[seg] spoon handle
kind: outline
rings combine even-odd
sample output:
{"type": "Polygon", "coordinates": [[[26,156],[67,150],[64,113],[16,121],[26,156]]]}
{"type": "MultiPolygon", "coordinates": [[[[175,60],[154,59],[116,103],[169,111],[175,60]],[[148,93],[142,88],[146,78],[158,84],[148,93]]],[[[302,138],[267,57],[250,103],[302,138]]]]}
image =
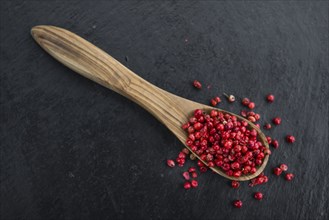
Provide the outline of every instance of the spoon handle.
{"type": "Polygon", "coordinates": [[[108,54],[94,45],[75,34],[67,30],[58,27],[42,25],[33,27],[31,33],[36,42],[51,55],[56,59],[71,69],[80,74],[132,100],[147,110],[169,128],[179,139],[184,140],[185,136],[180,126],[187,120],[186,107],[190,101],[174,95],[159,88],[153,85],[140,77],[127,68],[108,54]],[[185,104],[180,109],[180,101],[185,104]]]}

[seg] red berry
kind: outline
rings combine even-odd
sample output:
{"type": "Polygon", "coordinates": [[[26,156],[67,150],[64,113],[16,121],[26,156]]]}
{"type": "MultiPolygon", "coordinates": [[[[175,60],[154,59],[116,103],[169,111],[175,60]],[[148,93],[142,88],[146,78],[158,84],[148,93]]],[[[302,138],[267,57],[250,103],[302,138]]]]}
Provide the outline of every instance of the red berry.
{"type": "Polygon", "coordinates": [[[271,129],[271,124],[267,123],[264,125],[265,130],[266,129],[267,130],[271,129]]]}
{"type": "Polygon", "coordinates": [[[255,103],[254,102],[250,102],[248,105],[249,110],[250,109],[254,109],[255,107],[255,103]]]}
{"type": "Polygon", "coordinates": [[[266,98],[268,102],[272,103],[273,102],[275,98],[273,94],[269,94],[269,96],[268,94],[266,98]]]}
{"type": "Polygon", "coordinates": [[[279,142],[276,140],[272,140],[271,145],[272,143],[272,145],[276,150],[279,146],[279,142]]]}
{"type": "Polygon", "coordinates": [[[198,176],[196,172],[192,172],[191,175],[192,178],[197,178],[197,176],[198,176]]]}
{"type": "Polygon", "coordinates": [[[190,128],[190,123],[188,122],[182,125],[182,129],[186,130],[189,126],[190,128]]]}
{"type": "Polygon", "coordinates": [[[191,188],[191,186],[190,182],[185,182],[184,184],[184,188],[187,189],[187,190],[191,188]]]}
{"type": "Polygon", "coordinates": [[[237,208],[241,208],[243,204],[241,200],[236,200],[233,202],[233,206],[237,208]]]}
{"type": "Polygon", "coordinates": [[[185,179],[185,180],[189,180],[190,178],[189,172],[185,172],[184,171],[183,176],[185,179]]]}
{"type": "Polygon", "coordinates": [[[265,154],[270,155],[271,155],[271,150],[267,148],[264,150],[264,152],[265,154]]]}
{"type": "Polygon", "coordinates": [[[288,173],[285,175],[285,179],[288,181],[290,181],[294,178],[294,174],[290,173],[288,173]]]}
{"type": "Polygon", "coordinates": [[[278,176],[281,175],[282,171],[280,168],[277,167],[273,169],[273,173],[278,176]]]}
{"type": "Polygon", "coordinates": [[[257,200],[262,200],[263,198],[263,194],[261,192],[257,192],[254,194],[254,198],[257,200]]]}
{"type": "Polygon", "coordinates": [[[203,115],[203,111],[200,109],[196,109],[194,112],[194,117],[198,119],[203,115]]]}
{"type": "Polygon", "coordinates": [[[257,121],[256,120],[254,116],[248,116],[248,120],[253,123],[257,121]]]}
{"type": "Polygon", "coordinates": [[[245,106],[249,106],[248,105],[250,102],[251,101],[247,98],[243,98],[242,100],[242,104],[245,106]]]}
{"type": "Polygon", "coordinates": [[[196,168],[195,167],[191,167],[188,169],[188,173],[189,171],[191,173],[196,171],[196,168]]]}
{"type": "Polygon", "coordinates": [[[286,141],[289,143],[294,143],[295,141],[295,137],[291,135],[287,135],[286,137],[286,141]]]}
{"type": "Polygon", "coordinates": [[[200,89],[202,88],[202,85],[199,81],[195,80],[194,80],[193,84],[195,88],[200,89]]]}
{"type": "Polygon", "coordinates": [[[167,165],[170,167],[175,167],[175,162],[172,160],[167,160],[167,165]]]}
{"type": "Polygon", "coordinates": [[[186,158],[186,154],[182,152],[180,152],[178,156],[178,158],[186,158]]]}
{"type": "Polygon", "coordinates": [[[234,170],[240,169],[240,164],[237,162],[235,162],[231,164],[231,168],[234,170]]]}
{"type": "Polygon", "coordinates": [[[187,155],[190,153],[189,149],[185,148],[183,148],[182,151],[184,153],[187,155]]]}
{"type": "Polygon", "coordinates": [[[220,96],[219,98],[218,96],[213,99],[218,103],[222,102],[221,101],[220,96]]]}
{"type": "Polygon", "coordinates": [[[192,180],[191,182],[191,186],[194,188],[196,188],[198,186],[198,182],[196,180],[192,180]]]}
{"type": "Polygon", "coordinates": [[[199,168],[200,170],[200,172],[205,173],[207,170],[208,169],[204,166],[203,166],[199,168]]]}
{"type": "Polygon", "coordinates": [[[281,123],[281,118],[280,117],[277,117],[273,118],[272,122],[276,125],[280,125],[281,123]]]}
{"type": "Polygon", "coordinates": [[[246,117],[247,117],[247,112],[244,110],[242,110],[240,114],[241,116],[246,117]]]}
{"type": "Polygon", "coordinates": [[[268,143],[271,144],[272,142],[272,138],[268,136],[266,138],[268,143]]]}
{"type": "Polygon", "coordinates": [[[239,188],[240,184],[238,181],[232,181],[231,184],[232,188],[239,188]]]}
{"type": "Polygon", "coordinates": [[[280,168],[282,171],[287,171],[288,170],[288,166],[286,164],[282,164],[281,163],[280,168]]]}
{"type": "Polygon", "coordinates": [[[211,99],[210,104],[211,102],[211,105],[215,107],[218,103],[217,102],[215,99],[211,99]]]}

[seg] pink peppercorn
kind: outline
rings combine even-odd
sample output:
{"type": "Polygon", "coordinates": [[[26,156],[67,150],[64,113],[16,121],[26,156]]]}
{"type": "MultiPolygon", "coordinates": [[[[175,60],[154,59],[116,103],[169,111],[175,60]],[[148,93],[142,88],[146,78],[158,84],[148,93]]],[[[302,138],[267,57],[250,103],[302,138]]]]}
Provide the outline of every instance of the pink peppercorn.
{"type": "Polygon", "coordinates": [[[280,117],[277,117],[273,118],[272,122],[276,125],[280,125],[281,123],[281,118],[280,117]]]}
{"type": "Polygon", "coordinates": [[[202,84],[197,80],[194,80],[193,84],[195,88],[200,89],[202,88],[202,84]]]}
{"type": "Polygon", "coordinates": [[[233,206],[237,208],[241,208],[243,204],[241,200],[236,200],[234,201],[233,202],[233,206]]]}
{"type": "Polygon", "coordinates": [[[250,109],[254,109],[255,107],[255,103],[254,102],[250,102],[248,105],[249,110],[250,109]]]}
{"type": "Polygon", "coordinates": [[[274,139],[274,141],[273,139],[271,144],[276,150],[279,146],[279,142],[278,141],[274,139]]]}
{"type": "Polygon", "coordinates": [[[232,181],[231,184],[232,188],[239,188],[240,184],[238,181],[232,181]]]}
{"type": "Polygon", "coordinates": [[[295,141],[295,137],[291,135],[287,135],[286,137],[286,141],[289,143],[294,143],[295,141]]]}
{"type": "Polygon", "coordinates": [[[286,164],[282,164],[281,163],[280,168],[282,171],[287,171],[288,170],[288,166],[286,164]]]}
{"type": "Polygon", "coordinates": [[[267,123],[264,125],[265,130],[266,129],[267,130],[271,129],[271,124],[267,123]]]}
{"type": "Polygon", "coordinates": [[[282,171],[280,168],[277,167],[273,169],[273,173],[278,176],[281,175],[282,171]]]}
{"type": "Polygon", "coordinates": [[[198,186],[198,182],[196,180],[192,180],[191,182],[191,186],[194,188],[196,188],[198,186]]]}
{"type": "Polygon", "coordinates": [[[285,179],[288,181],[290,181],[294,178],[294,174],[290,173],[288,173],[285,175],[285,179]]]}
{"type": "Polygon", "coordinates": [[[242,104],[245,106],[249,106],[248,105],[250,102],[251,101],[247,98],[243,98],[242,100],[242,104]]]}
{"type": "Polygon", "coordinates": [[[187,190],[191,188],[191,186],[190,182],[185,182],[184,184],[184,188],[187,190]]]}
{"type": "Polygon", "coordinates": [[[174,167],[175,166],[175,162],[172,160],[167,160],[167,165],[170,167],[174,167]]]}
{"type": "Polygon", "coordinates": [[[269,94],[269,96],[268,94],[266,98],[268,102],[272,103],[273,102],[275,98],[273,94],[269,94]]]}
{"type": "Polygon", "coordinates": [[[262,200],[263,198],[263,194],[261,192],[257,192],[254,194],[254,198],[257,200],[262,200]]]}

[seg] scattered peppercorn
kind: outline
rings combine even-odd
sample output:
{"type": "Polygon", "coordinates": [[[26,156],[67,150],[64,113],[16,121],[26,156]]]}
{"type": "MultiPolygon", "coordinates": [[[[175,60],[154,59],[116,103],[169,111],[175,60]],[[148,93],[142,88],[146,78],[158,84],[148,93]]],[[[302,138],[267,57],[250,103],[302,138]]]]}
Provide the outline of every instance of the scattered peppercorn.
{"type": "Polygon", "coordinates": [[[255,103],[254,102],[250,102],[248,105],[249,110],[250,109],[254,109],[255,107],[255,103]]]}
{"type": "Polygon", "coordinates": [[[279,142],[276,140],[272,140],[271,144],[276,150],[279,146],[279,142]]]}
{"type": "Polygon", "coordinates": [[[288,181],[290,181],[294,178],[294,174],[290,173],[288,173],[285,175],[285,179],[288,181]]]}
{"type": "Polygon", "coordinates": [[[280,168],[282,171],[287,171],[288,170],[288,166],[286,164],[282,164],[281,163],[280,168]]]}
{"type": "Polygon", "coordinates": [[[247,106],[249,105],[250,101],[248,98],[243,98],[242,101],[242,105],[247,106]]]}
{"type": "Polygon", "coordinates": [[[237,208],[241,208],[243,204],[241,200],[236,200],[234,201],[233,202],[233,206],[237,208]]]}
{"type": "Polygon", "coordinates": [[[289,143],[294,143],[295,141],[295,137],[291,135],[287,135],[286,137],[286,141],[289,143]]]}
{"type": "Polygon", "coordinates": [[[238,181],[232,181],[231,184],[232,188],[239,188],[240,184],[238,181]]]}
{"type": "Polygon", "coordinates": [[[266,98],[268,102],[272,103],[273,102],[275,98],[273,94],[269,94],[269,96],[268,94],[266,98]]]}
{"type": "Polygon", "coordinates": [[[191,183],[187,181],[187,182],[184,183],[184,188],[187,190],[191,188],[191,183]]]}
{"type": "Polygon", "coordinates": [[[196,180],[192,180],[191,182],[191,186],[194,188],[196,188],[198,186],[198,182],[196,180]]]}
{"type": "Polygon", "coordinates": [[[273,118],[272,122],[276,125],[280,125],[281,123],[281,118],[280,117],[277,117],[273,118]]]}
{"type": "Polygon", "coordinates": [[[194,80],[193,84],[195,88],[200,89],[202,88],[202,84],[197,80],[194,80]]]}
{"type": "Polygon", "coordinates": [[[271,124],[270,123],[266,123],[264,126],[264,127],[266,130],[270,130],[271,128],[271,124]]]}
{"type": "Polygon", "coordinates": [[[167,160],[167,165],[170,167],[175,167],[175,162],[172,160],[167,160]]]}
{"type": "Polygon", "coordinates": [[[273,169],[273,173],[277,176],[281,175],[282,171],[280,168],[277,167],[273,169]]]}
{"type": "Polygon", "coordinates": [[[263,194],[261,192],[257,192],[254,194],[254,198],[257,200],[262,200],[263,198],[263,194]]]}

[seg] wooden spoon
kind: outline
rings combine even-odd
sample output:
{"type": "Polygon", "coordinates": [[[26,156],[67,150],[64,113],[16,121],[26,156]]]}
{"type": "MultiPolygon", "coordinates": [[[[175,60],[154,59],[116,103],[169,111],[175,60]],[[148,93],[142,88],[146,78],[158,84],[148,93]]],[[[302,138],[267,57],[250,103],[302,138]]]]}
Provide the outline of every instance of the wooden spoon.
{"type": "MultiPolygon", "coordinates": [[[[193,113],[194,109],[201,109],[208,112],[213,109],[212,107],[188,100],[170,93],[159,88],[146,81],[134,73],[105,52],[94,45],[71,32],[61,28],[52,26],[40,25],[42,26],[36,26],[31,29],[31,33],[33,37],[40,46],[56,59],[74,71],[124,96],[135,102],[148,111],[171,130],[182,143],[199,159],[205,164],[207,163],[194,154],[189,147],[185,145],[187,134],[181,127],[193,113]]],[[[216,173],[226,178],[233,180],[243,181],[251,179],[259,175],[264,169],[268,161],[269,157],[267,154],[262,164],[254,174],[242,176],[238,178],[228,176],[218,168],[210,168],[216,173]]],[[[252,123],[245,119],[233,113],[223,110],[217,108],[217,110],[234,115],[241,120],[246,120],[251,128],[255,128],[259,134],[258,138],[266,148],[269,148],[265,135],[252,123]]]]}

